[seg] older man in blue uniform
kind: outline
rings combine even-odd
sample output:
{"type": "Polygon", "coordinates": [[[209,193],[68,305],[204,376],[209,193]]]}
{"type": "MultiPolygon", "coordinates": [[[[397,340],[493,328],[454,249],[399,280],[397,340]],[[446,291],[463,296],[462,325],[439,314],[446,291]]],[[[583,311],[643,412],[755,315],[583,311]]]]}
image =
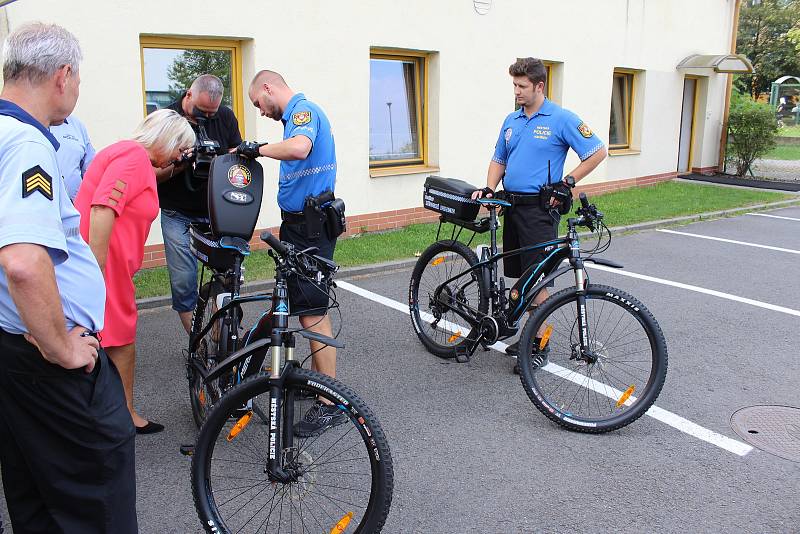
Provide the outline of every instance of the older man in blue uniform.
{"type": "Polygon", "coordinates": [[[35,23],[22,26],[10,34],[5,42],[3,71],[4,85],[0,100],[0,454],[4,491],[15,534],[54,532],[77,533],[132,533],[138,531],[135,506],[134,431],[119,375],[93,335],[103,328],[105,298],[104,279],[92,252],[79,233],[79,214],[73,207],[59,173],[56,154],[59,144],[47,127],[64,119],[73,109],[79,93],[81,50],[75,37],[59,26],[35,23]]]}
{"type": "MultiPolygon", "coordinates": [[[[283,141],[258,147],[252,143],[243,143],[238,150],[242,155],[250,157],[264,156],[281,161],[280,166],[278,200],[283,220],[279,238],[300,248],[317,247],[321,256],[332,259],[337,238],[328,235],[329,222],[324,220],[319,228],[311,228],[304,214],[306,201],[327,192],[333,193],[336,179],[336,159],[334,139],[328,118],[320,107],[307,99],[302,93],[294,93],[279,73],[263,69],[252,80],[249,90],[249,98],[262,115],[284,123],[283,141]]],[[[328,295],[310,282],[293,277],[288,281],[291,312],[298,316],[303,327],[327,336],[332,336],[331,322],[327,314],[328,295]]],[[[346,420],[346,416],[337,408],[318,402],[297,426],[296,433],[302,436],[312,436],[346,420]]],[[[312,341],[312,369],[330,376],[336,376],[336,350],[312,341]]]]}
{"type": "MultiPolygon", "coordinates": [[[[486,188],[475,192],[473,198],[492,195],[501,180],[512,206],[506,213],[503,246],[506,251],[555,239],[560,218],[558,210],[563,199],[571,197],[571,190],[577,182],[594,170],[607,155],[605,145],[578,116],[548,100],[544,94],[547,75],[546,68],[540,60],[532,58],[521,58],[509,67],[509,73],[512,77],[516,102],[521,108],[507,116],[502,125],[488,172],[486,188]],[[582,162],[564,177],[564,166],[570,147],[579,157],[582,162]],[[551,199],[542,199],[539,194],[543,187],[550,185],[554,193],[551,199]]],[[[543,258],[542,252],[532,252],[505,258],[503,271],[507,277],[518,278],[531,266],[539,263],[543,258]]],[[[534,300],[534,305],[538,305],[550,295],[543,289],[534,300]]],[[[509,346],[506,352],[511,355],[518,356],[518,342],[509,346]]],[[[519,369],[515,364],[514,371],[518,373],[519,369]]]]}

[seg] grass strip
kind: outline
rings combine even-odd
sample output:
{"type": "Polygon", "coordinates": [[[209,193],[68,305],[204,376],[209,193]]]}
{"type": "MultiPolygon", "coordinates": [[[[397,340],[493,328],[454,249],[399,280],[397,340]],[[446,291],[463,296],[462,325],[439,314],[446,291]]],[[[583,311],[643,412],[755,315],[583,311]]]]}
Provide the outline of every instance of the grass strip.
{"type": "MultiPolygon", "coordinates": [[[[636,188],[595,196],[589,198],[605,215],[605,222],[610,227],[626,226],[638,223],[778,201],[797,197],[787,194],[671,181],[647,187],[636,188]]],[[[364,234],[338,240],[334,261],[345,267],[376,263],[412,257],[422,251],[436,239],[438,223],[413,225],[392,231],[364,234]]],[[[165,266],[141,271],[134,278],[137,298],[169,295],[169,281],[165,266]]],[[[270,279],[274,276],[273,260],[263,251],[256,251],[245,260],[246,280],[250,281],[270,279]]],[[[472,245],[488,242],[488,233],[477,235],[472,245]]],[[[449,238],[453,225],[445,225],[440,238],[449,238]]],[[[461,236],[470,236],[469,232],[464,231],[461,236]]],[[[564,218],[562,218],[562,235],[564,231],[564,218]]]]}

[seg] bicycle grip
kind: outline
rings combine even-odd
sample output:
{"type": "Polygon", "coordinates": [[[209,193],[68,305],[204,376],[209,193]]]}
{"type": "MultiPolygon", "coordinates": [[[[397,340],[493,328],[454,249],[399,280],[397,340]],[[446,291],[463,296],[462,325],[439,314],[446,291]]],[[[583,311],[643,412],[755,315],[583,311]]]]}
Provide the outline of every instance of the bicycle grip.
{"type": "Polygon", "coordinates": [[[269,231],[266,231],[261,234],[260,238],[278,253],[284,256],[287,254],[288,250],[286,246],[277,238],[269,231]]]}
{"type": "Polygon", "coordinates": [[[580,201],[583,208],[589,208],[589,204],[588,199],[585,193],[580,193],[579,196],[580,201]]]}

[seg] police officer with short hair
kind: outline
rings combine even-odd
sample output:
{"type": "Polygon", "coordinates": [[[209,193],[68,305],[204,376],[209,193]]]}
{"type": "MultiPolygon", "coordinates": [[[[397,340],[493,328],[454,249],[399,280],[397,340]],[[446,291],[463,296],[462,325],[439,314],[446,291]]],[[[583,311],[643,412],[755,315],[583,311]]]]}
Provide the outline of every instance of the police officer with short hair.
{"type": "MultiPolygon", "coordinates": [[[[307,202],[326,192],[333,193],[336,179],[336,160],[334,139],[328,118],[319,106],[310,101],[301,93],[293,93],[280,74],[266,69],[256,74],[249,87],[249,98],[262,115],[284,123],[283,142],[259,146],[254,143],[242,143],[238,149],[239,154],[248,157],[268,157],[281,161],[280,169],[278,199],[283,221],[280,230],[280,239],[301,248],[318,247],[319,255],[329,259],[333,258],[336,238],[328,235],[328,221],[321,221],[321,227],[312,228],[304,212],[307,202]]],[[[292,277],[288,282],[292,315],[298,315],[303,327],[326,336],[332,336],[331,322],[327,314],[329,295],[311,282],[292,277]]],[[[311,408],[295,430],[300,436],[310,436],[345,421],[347,417],[337,409],[319,402],[311,408]]],[[[312,368],[331,377],[336,375],[336,349],[311,340],[312,368]]]]}
{"type": "MultiPolygon", "coordinates": [[[[486,188],[475,192],[473,198],[492,195],[501,181],[512,207],[506,211],[503,244],[505,252],[555,239],[560,218],[558,210],[566,199],[571,199],[571,190],[577,182],[594,170],[607,156],[605,145],[578,116],[547,99],[544,94],[547,72],[541,60],[522,57],[508,68],[513,80],[516,103],[520,108],[507,116],[503,123],[488,171],[486,188]],[[567,152],[571,147],[582,162],[564,177],[563,170],[567,152]],[[545,186],[552,186],[552,197],[543,199],[540,194],[545,186]]],[[[518,279],[530,267],[542,261],[545,253],[534,251],[504,258],[504,275],[518,279]]],[[[538,305],[550,295],[544,288],[536,297],[533,304],[538,305]]],[[[518,356],[520,343],[516,342],[507,348],[507,354],[518,356]]],[[[515,365],[514,371],[518,374],[519,368],[515,365]]]]}
{"type": "Polygon", "coordinates": [[[59,174],[56,155],[58,143],[47,127],[64,119],[73,110],[79,93],[81,48],[73,35],[59,26],[38,23],[23,25],[10,34],[5,42],[3,67],[4,85],[0,99],[0,455],[4,492],[15,534],[51,532],[78,533],[133,533],[138,530],[135,506],[134,429],[118,372],[93,335],[103,328],[105,296],[104,280],[93,253],[79,235],[79,214],[73,206],[59,174]]]}

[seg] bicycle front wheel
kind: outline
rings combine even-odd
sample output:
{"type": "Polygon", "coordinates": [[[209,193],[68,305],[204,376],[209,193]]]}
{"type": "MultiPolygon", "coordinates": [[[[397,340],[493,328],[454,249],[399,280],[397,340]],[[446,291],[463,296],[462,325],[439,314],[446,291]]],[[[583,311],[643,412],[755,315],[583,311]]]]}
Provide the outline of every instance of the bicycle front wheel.
{"type": "Polygon", "coordinates": [[[600,433],[622,428],[642,416],[657,399],[665,380],[668,360],[666,342],[658,323],[644,305],[628,293],[609,286],[589,285],[586,291],[585,319],[590,342],[583,352],[579,335],[577,290],[570,287],[553,295],[542,304],[526,324],[521,337],[519,362],[521,381],[529,398],[539,411],[560,425],[577,432],[600,433]],[[541,337],[540,347],[535,347],[534,338],[541,337]],[[584,352],[590,354],[591,358],[584,358],[584,352]]]}
{"type": "Polygon", "coordinates": [[[428,351],[441,358],[454,358],[457,348],[478,336],[478,328],[472,328],[461,314],[477,319],[484,317],[488,309],[488,282],[481,271],[472,271],[450,280],[479,262],[477,256],[469,247],[458,241],[439,241],[427,248],[418,259],[412,274],[409,291],[409,305],[413,328],[428,351]]]}
{"type": "Polygon", "coordinates": [[[391,455],[384,433],[372,412],[352,390],[330,377],[302,369],[291,369],[285,378],[283,392],[285,404],[282,414],[293,414],[290,421],[283,420],[281,424],[299,425],[311,411],[318,409],[317,399],[325,399],[333,404],[331,418],[321,430],[305,437],[295,435],[293,443],[286,443],[278,453],[285,469],[295,474],[291,482],[272,481],[267,470],[270,421],[270,391],[273,381],[266,375],[253,376],[227,392],[209,414],[199,434],[192,459],[192,486],[196,508],[206,532],[276,532],[348,532],[371,533],[380,531],[388,514],[393,490],[393,472],[391,455]]]}

